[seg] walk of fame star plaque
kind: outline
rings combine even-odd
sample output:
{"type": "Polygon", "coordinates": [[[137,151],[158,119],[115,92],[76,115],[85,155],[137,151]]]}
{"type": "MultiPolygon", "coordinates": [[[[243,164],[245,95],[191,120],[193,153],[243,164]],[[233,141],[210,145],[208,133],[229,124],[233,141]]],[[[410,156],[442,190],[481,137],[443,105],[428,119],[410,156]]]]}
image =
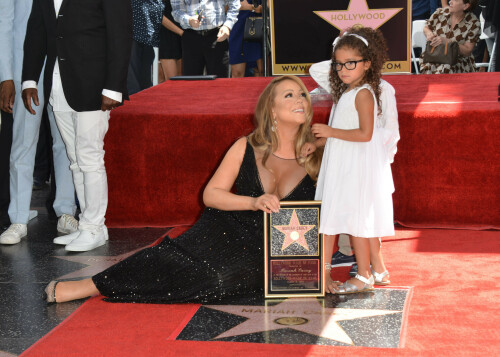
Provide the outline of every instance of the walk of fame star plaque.
{"type": "Polygon", "coordinates": [[[295,201],[293,202],[281,202],[279,213],[264,213],[265,294],[265,298],[324,296],[323,277],[323,238],[319,231],[320,201],[295,201]]]}

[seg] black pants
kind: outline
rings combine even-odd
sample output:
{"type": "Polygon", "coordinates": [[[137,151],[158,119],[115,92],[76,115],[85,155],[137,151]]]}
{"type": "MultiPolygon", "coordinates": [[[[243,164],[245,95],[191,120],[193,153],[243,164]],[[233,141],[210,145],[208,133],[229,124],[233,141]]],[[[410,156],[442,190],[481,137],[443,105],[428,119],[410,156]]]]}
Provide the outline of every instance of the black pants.
{"type": "Polygon", "coordinates": [[[213,75],[223,78],[228,77],[229,64],[228,41],[216,42],[219,29],[215,29],[206,31],[185,30],[182,39],[182,59],[183,75],[203,75],[204,68],[206,67],[206,74],[213,75]]]}
{"type": "Polygon", "coordinates": [[[143,90],[152,86],[152,67],[154,59],[154,50],[152,46],[146,45],[133,40],[132,43],[131,56],[128,71],[127,84],[128,94],[131,95],[143,90]]]}
{"type": "Polygon", "coordinates": [[[0,145],[0,219],[7,217],[8,208],[10,201],[10,172],[9,165],[13,133],[13,114],[1,111],[0,145]]]}

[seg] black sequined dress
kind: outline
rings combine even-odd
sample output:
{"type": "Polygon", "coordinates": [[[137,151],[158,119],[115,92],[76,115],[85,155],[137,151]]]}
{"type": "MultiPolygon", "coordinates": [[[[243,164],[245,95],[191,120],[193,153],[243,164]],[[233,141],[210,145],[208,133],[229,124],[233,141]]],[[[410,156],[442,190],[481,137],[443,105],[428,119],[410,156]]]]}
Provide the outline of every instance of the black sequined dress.
{"type": "MultiPolygon", "coordinates": [[[[100,293],[107,297],[107,301],[124,302],[175,303],[189,302],[214,303],[231,298],[243,296],[257,296],[263,294],[264,267],[263,246],[263,211],[223,211],[212,208],[206,208],[201,217],[191,229],[175,239],[165,238],[160,244],[143,250],[102,272],[92,278],[100,293]]],[[[235,182],[237,194],[255,197],[261,196],[264,192],[260,179],[253,148],[248,143],[239,173],[235,182]]],[[[315,191],[314,182],[308,175],[282,200],[313,200],[315,191]]]]}

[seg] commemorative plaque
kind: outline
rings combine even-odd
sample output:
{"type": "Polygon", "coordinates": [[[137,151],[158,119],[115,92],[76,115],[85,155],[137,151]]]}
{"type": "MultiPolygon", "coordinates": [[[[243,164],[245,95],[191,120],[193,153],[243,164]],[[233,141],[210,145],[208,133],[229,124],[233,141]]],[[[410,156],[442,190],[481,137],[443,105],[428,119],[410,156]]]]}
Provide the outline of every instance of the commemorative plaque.
{"type": "Polygon", "coordinates": [[[288,202],[281,202],[280,212],[264,213],[265,294],[265,298],[324,296],[323,277],[323,236],[319,233],[320,201],[292,201],[288,202]]]}

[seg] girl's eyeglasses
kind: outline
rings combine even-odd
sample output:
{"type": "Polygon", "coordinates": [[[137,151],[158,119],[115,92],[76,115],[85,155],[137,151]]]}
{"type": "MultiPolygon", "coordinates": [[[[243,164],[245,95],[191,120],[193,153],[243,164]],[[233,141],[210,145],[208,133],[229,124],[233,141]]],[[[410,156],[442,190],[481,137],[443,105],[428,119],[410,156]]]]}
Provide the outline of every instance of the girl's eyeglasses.
{"type": "Polygon", "coordinates": [[[357,63],[366,61],[366,59],[360,59],[362,60],[350,61],[343,63],[336,62],[332,62],[332,66],[336,72],[341,71],[344,66],[347,70],[353,70],[356,68],[357,64],[357,63]]]}

